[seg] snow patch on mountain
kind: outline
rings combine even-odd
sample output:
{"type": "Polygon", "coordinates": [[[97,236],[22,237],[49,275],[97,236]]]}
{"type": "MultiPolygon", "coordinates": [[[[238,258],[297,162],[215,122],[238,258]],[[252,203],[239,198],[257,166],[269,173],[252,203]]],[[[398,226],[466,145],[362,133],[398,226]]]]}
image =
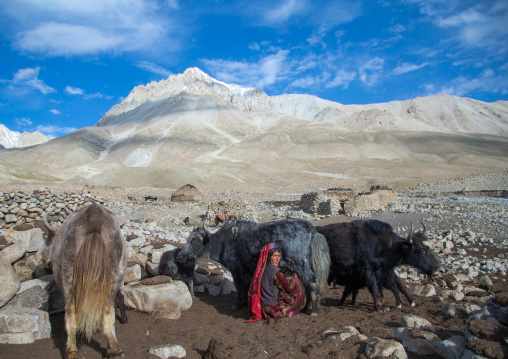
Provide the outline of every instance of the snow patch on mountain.
{"type": "Polygon", "coordinates": [[[8,148],[17,148],[35,145],[47,142],[48,141],[54,137],[47,136],[38,131],[32,132],[26,132],[21,133],[16,131],[12,131],[8,129],[4,124],[0,124],[0,143],[3,147],[8,148]]]}
{"type": "Polygon", "coordinates": [[[197,68],[189,68],[182,74],[169,76],[167,80],[162,80],[158,82],[151,82],[145,86],[141,85],[134,88],[124,101],[110,109],[95,126],[103,126],[115,123],[115,119],[121,115],[133,110],[146,103],[150,103],[163,102],[172,99],[183,99],[188,94],[203,96],[212,96],[225,105],[233,106],[246,112],[258,109],[272,108],[274,106],[269,97],[264,91],[256,88],[246,88],[236,85],[228,84],[214,79],[197,68]]]}

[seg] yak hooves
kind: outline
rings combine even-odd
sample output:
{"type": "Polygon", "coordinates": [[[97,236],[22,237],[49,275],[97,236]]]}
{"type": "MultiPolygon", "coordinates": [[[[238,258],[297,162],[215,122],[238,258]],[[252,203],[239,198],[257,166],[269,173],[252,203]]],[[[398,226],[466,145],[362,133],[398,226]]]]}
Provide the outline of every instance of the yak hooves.
{"type": "Polygon", "coordinates": [[[119,356],[124,357],[123,351],[119,349],[107,349],[107,356],[108,358],[116,356],[119,356]]]}

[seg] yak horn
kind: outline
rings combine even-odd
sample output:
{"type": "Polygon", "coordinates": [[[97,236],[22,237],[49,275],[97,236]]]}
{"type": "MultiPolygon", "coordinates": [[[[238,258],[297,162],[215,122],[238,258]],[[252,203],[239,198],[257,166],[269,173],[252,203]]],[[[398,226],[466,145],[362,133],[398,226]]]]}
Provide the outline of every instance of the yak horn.
{"type": "Polygon", "coordinates": [[[422,234],[424,234],[426,230],[426,228],[423,222],[424,221],[420,221],[420,223],[421,223],[423,227],[423,231],[422,234]]]}
{"type": "Polygon", "coordinates": [[[413,224],[411,221],[411,226],[410,231],[407,238],[407,242],[410,244],[412,244],[413,228],[413,224]]]}
{"type": "Polygon", "coordinates": [[[55,233],[56,231],[56,229],[52,226],[49,223],[47,217],[48,217],[48,213],[45,213],[43,217],[43,221],[45,226],[50,233],[55,233]]]}

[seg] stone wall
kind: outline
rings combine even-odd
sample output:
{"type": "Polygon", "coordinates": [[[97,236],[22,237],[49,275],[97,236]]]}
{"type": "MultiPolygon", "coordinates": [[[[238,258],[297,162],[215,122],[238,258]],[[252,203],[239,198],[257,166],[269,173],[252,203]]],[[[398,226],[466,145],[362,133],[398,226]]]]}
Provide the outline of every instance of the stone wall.
{"type": "Polygon", "coordinates": [[[393,204],[397,205],[400,203],[396,192],[389,190],[376,190],[378,191],[367,192],[359,195],[346,202],[344,209],[346,214],[359,213],[357,212],[375,211],[385,209],[388,205],[393,204]]]}
{"type": "Polygon", "coordinates": [[[40,190],[28,194],[20,191],[7,193],[0,192],[0,228],[10,228],[14,226],[41,220],[45,214],[56,217],[51,219],[61,222],[66,218],[67,214],[87,205],[94,201],[90,194],[63,194],[57,195],[48,190],[40,190]]]}
{"type": "Polygon", "coordinates": [[[83,187],[83,194],[88,194],[93,197],[112,198],[127,198],[126,189],[121,187],[94,186],[88,185],[83,187]]]}
{"type": "Polygon", "coordinates": [[[397,193],[391,190],[381,190],[359,193],[351,189],[331,189],[329,190],[309,193],[301,195],[300,208],[306,212],[321,215],[332,215],[345,214],[349,215],[360,212],[380,210],[386,208],[390,203],[399,204],[397,193]]]}
{"type": "Polygon", "coordinates": [[[327,215],[334,215],[343,213],[344,206],[346,202],[354,198],[359,194],[355,191],[350,189],[331,189],[329,190],[309,193],[301,195],[300,208],[306,212],[314,214],[327,215]]]}

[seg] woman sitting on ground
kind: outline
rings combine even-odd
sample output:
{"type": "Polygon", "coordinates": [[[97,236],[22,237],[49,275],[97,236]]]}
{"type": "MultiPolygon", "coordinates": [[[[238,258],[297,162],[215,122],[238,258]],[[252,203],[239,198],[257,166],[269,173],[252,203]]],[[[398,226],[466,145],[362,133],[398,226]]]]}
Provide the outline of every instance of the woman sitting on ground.
{"type": "Polygon", "coordinates": [[[281,259],[281,254],[275,243],[270,243],[264,247],[260,255],[257,268],[250,288],[248,301],[251,314],[251,318],[246,322],[251,322],[263,319],[272,318],[279,319],[285,317],[292,317],[298,314],[302,306],[304,295],[303,289],[297,274],[289,270],[284,275],[278,266],[281,259]]]}

